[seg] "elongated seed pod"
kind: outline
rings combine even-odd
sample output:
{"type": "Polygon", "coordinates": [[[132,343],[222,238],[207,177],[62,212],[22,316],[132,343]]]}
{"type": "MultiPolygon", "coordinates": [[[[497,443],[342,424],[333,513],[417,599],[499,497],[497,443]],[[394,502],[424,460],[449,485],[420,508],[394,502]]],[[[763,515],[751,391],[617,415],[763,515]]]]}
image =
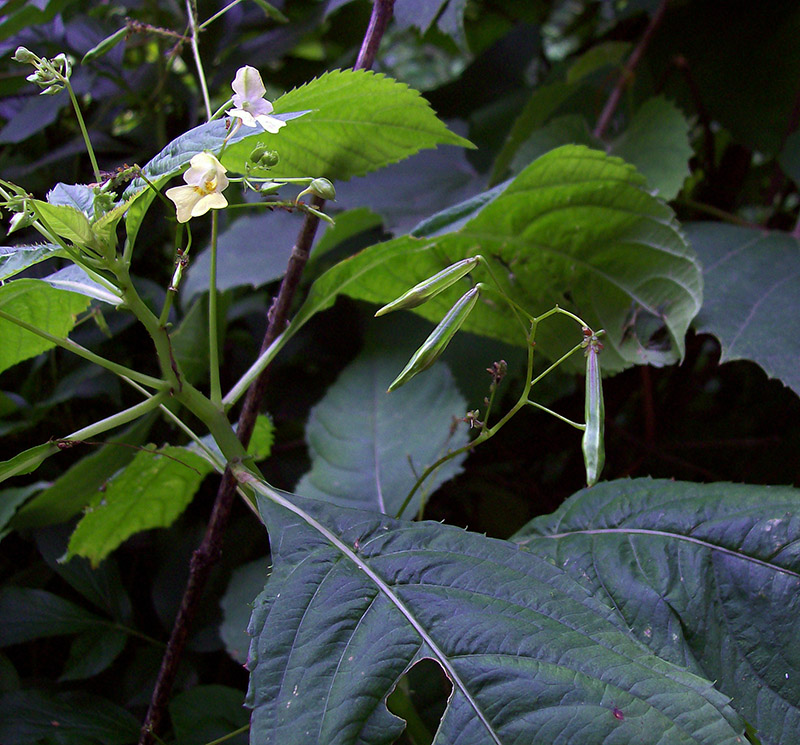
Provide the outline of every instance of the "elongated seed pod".
{"type": "Polygon", "coordinates": [[[422,282],[416,285],[394,301],[384,306],[375,313],[376,317],[398,310],[417,307],[449,287],[470,272],[480,262],[480,258],[476,256],[455,263],[422,282]]]}
{"type": "Polygon", "coordinates": [[[406,366],[388,388],[389,393],[409,381],[412,377],[430,367],[442,353],[474,307],[481,292],[478,285],[463,295],[450,310],[412,357],[406,366]]]}
{"type": "Polygon", "coordinates": [[[604,405],[601,375],[598,356],[602,345],[593,334],[588,341],[586,352],[585,415],[586,427],[583,437],[582,444],[586,473],[587,485],[592,487],[598,480],[603,468],[605,458],[604,443],[604,405]]]}

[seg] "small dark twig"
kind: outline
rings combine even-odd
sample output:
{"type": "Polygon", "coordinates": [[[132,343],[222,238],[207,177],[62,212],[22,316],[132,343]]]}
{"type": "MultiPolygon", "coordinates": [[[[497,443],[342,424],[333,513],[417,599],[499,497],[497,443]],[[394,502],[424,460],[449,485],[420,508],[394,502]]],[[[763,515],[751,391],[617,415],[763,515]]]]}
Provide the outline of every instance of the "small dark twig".
{"type": "MultiPolygon", "coordinates": [[[[191,558],[189,577],[161,666],[140,736],[139,745],[153,745],[157,733],[160,729],[183,652],[208,578],[222,551],[223,541],[236,493],[236,482],[227,468],[219,485],[216,499],[203,540],[191,558]]],[[[304,222],[292,251],[278,294],[268,313],[268,327],[261,345],[262,352],[267,349],[287,325],[290,308],[309,254],[320,219],[311,213],[306,213],[304,222]]],[[[360,69],[371,66],[393,9],[394,0],[375,0],[372,16],[355,68],[360,69]]],[[[237,436],[245,446],[249,443],[268,381],[268,366],[248,389],[238,421],[237,436]]],[[[313,197],[312,206],[319,211],[324,207],[324,199],[313,197]]]]}
{"type": "Polygon", "coordinates": [[[596,138],[601,139],[609,125],[622,97],[623,92],[633,77],[634,72],[649,45],[656,30],[662,22],[669,0],[662,0],[651,19],[641,39],[626,63],[616,85],[612,91],[599,118],[593,134],[596,138]]]}

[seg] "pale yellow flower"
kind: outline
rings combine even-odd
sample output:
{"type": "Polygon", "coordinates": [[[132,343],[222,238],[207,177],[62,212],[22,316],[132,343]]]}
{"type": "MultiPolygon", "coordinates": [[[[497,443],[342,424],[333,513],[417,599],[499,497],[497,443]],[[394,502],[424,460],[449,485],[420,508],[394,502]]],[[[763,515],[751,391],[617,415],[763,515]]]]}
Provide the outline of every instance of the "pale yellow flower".
{"type": "Polygon", "coordinates": [[[228,112],[229,116],[238,118],[243,125],[254,128],[258,122],[266,132],[276,133],[284,126],[285,122],[270,115],[273,110],[272,104],[264,98],[266,90],[259,72],[251,66],[244,66],[238,70],[232,85],[234,91],[233,102],[235,107],[228,112]]]}
{"type": "Polygon", "coordinates": [[[190,162],[190,168],[184,173],[183,178],[187,185],[170,188],[166,192],[166,196],[175,203],[177,210],[177,220],[181,223],[188,222],[191,217],[197,217],[203,215],[210,209],[220,209],[226,207],[228,203],[222,192],[229,184],[225,169],[216,157],[210,153],[205,152],[195,155],[190,162]]]}

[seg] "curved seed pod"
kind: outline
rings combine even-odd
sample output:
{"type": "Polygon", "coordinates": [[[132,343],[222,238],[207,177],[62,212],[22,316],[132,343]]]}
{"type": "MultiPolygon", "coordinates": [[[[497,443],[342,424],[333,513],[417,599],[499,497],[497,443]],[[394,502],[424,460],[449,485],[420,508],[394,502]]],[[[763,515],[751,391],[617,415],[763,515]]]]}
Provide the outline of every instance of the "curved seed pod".
{"type": "Polygon", "coordinates": [[[442,353],[474,307],[481,292],[478,285],[463,295],[450,310],[412,357],[406,366],[388,388],[389,393],[409,381],[412,377],[430,367],[442,353]]]}
{"type": "Polygon", "coordinates": [[[417,307],[449,287],[457,281],[468,274],[480,261],[480,257],[476,256],[455,263],[413,287],[396,300],[382,307],[375,314],[375,318],[397,310],[406,309],[417,307]]]}
{"type": "Polygon", "coordinates": [[[593,334],[587,339],[586,358],[585,417],[586,425],[582,442],[582,446],[586,471],[587,485],[592,487],[598,480],[603,468],[605,458],[604,443],[604,405],[600,367],[598,358],[602,345],[597,339],[597,335],[593,334]]]}

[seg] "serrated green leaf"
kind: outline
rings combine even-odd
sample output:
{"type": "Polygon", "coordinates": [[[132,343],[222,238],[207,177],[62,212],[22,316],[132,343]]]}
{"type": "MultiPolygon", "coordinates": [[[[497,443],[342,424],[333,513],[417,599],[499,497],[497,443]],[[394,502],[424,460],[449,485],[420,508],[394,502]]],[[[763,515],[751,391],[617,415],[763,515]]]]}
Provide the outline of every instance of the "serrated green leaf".
{"type": "Polygon", "coordinates": [[[60,204],[56,205],[38,200],[30,200],[29,203],[39,219],[56,234],[68,242],[80,247],[88,247],[97,249],[101,246],[86,215],[76,207],[60,204]]]}
{"type": "Polygon", "coordinates": [[[800,276],[800,241],[785,233],[764,231],[719,223],[690,223],[685,226],[687,237],[703,264],[706,299],[694,325],[699,332],[712,334],[718,338],[722,349],[721,362],[742,359],[752,360],[770,376],[778,378],[800,396],[800,340],[794,332],[800,308],[800,296],[797,289],[800,276]]]}
{"type": "MultiPolygon", "coordinates": [[[[303,496],[329,501],[340,506],[373,510],[394,516],[420,475],[439,458],[465,445],[469,439],[466,425],[452,431],[453,418],[465,416],[466,403],[456,388],[451,375],[444,365],[435,366],[413,386],[407,386],[388,394],[387,388],[413,352],[401,344],[400,350],[367,349],[347,367],[310,414],[306,432],[312,464],[311,470],[298,481],[295,491],[303,496]]],[[[465,453],[445,463],[416,494],[405,510],[406,517],[415,514],[423,498],[461,471],[465,453]]]]}
{"type": "Polygon", "coordinates": [[[0,281],[7,280],[27,268],[50,258],[63,257],[67,255],[63,249],[55,244],[46,243],[30,245],[6,247],[0,247],[0,281]]]}
{"type": "Polygon", "coordinates": [[[797,609],[800,586],[800,489],[728,484],[694,484],[662,480],[638,479],[602,483],[574,495],[554,514],[533,520],[514,537],[521,546],[562,567],[600,598],[616,607],[634,636],[660,656],[716,682],[716,686],[732,699],[732,705],[755,726],[764,744],[793,745],[800,730],[800,619],[797,609]]]}
{"type": "Polygon", "coordinates": [[[251,681],[247,702],[253,709],[250,741],[283,745],[325,743],[374,745],[392,742],[402,730],[402,722],[385,710],[385,697],[410,665],[427,656],[441,666],[454,686],[436,736],[437,744],[481,745],[520,742],[532,745],[579,744],[741,745],[744,725],[712,683],[659,658],[632,637],[613,604],[599,601],[563,569],[513,544],[437,523],[409,523],[278,492],[235,469],[259,495],[259,508],[273,537],[273,571],[255,605],[250,627],[253,638],[249,658],[251,681]]]}
{"type": "MultiPolygon", "coordinates": [[[[75,293],[54,289],[45,282],[33,279],[17,279],[0,287],[0,310],[26,323],[59,337],[66,337],[75,324],[77,315],[89,306],[89,298],[75,293]]],[[[56,344],[4,319],[0,319],[0,337],[4,341],[0,347],[0,372],[22,361],[52,348],[56,344]]]]}
{"type": "MultiPolygon", "coordinates": [[[[268,171],[269,175],[281,177],[310,176],[346,181],[354,176],[361,176],[407,157],[421,150],[443,144],[471,147],[469,141],[449,131],[418,92],[390,78],[364,70],[337,70],[325,74],[274,101],[275,112],[310,110],[305,116],[291,122],[276,135],[260,136],[281,155],[279,163],[268,171]]],[[[253,145],[253,137],[228,146],[220,160],[231,170],[243,172],[253,145]]]]}
{"type": "Polygon", "coordinates": [[[193,497],[202,480],[212,469],[206,460],[185,448],[169,447],[159,450],[140,451],[126,467],[110,481],[98,500],[89,507],[70,538],[67,557],[77,555],[87,557],[95,566],[132,534],[153,528],[168,527],[181,514],[193,497]]]}
{"type": "Polygon", "coordinates": [[[5,646],[27,642],[38,638],[78,633],[88,631],[96,631],[102,627],[104,620],[93,613],[59,596],[47,591],[8,585],[0,593],[0,645],[5,646]]]}
{"type": "Polygon", "coordinates": [[[688,163],[693,154],[689,141],[689,124],[681,112],[674,104],[662,97],[656,97],[650,99],[637,110],[626,130],[609,148],[609,153],[620,157],[636,166],[645,177],[649,186],[657,191],[659,197],[668,201],[676,197],[689,173],[688,163]]]}
{"type": "MultiPolygon", "coordinates": [[[[702,276],[696,257],[683,239],[670,209],[645,191],[643,178],[627,163],[581,146],[566,146],[544,155],[528,167],[460,230],[430,240],[408,236],[370,247],[320,276],[292,324],[302,324],[311,313],[328,306],[339,292],[383,306],[411,287],[457,261],[480,252],[491,261],[495,275],[512,298],[535,315],[558,305],[575,311],[593,327],[606,329],[603,369],[611,373],[636,363],[667,364],[683,356],[685,333],[702,300],[702,276]],[[667,346],[646,323],[649,319],[668,333],[667,346]]],[[[518,345],[526,340],[510,310],[493,298],[481,299],[463,329],[518,345]]],[[[557,359],[579,340],[573,322],[542,322],[536,335],[537,350],[550,359],[557,359]]],[[[413,310],[438,323],[466,287],[460,285],[413,310]]]]}

